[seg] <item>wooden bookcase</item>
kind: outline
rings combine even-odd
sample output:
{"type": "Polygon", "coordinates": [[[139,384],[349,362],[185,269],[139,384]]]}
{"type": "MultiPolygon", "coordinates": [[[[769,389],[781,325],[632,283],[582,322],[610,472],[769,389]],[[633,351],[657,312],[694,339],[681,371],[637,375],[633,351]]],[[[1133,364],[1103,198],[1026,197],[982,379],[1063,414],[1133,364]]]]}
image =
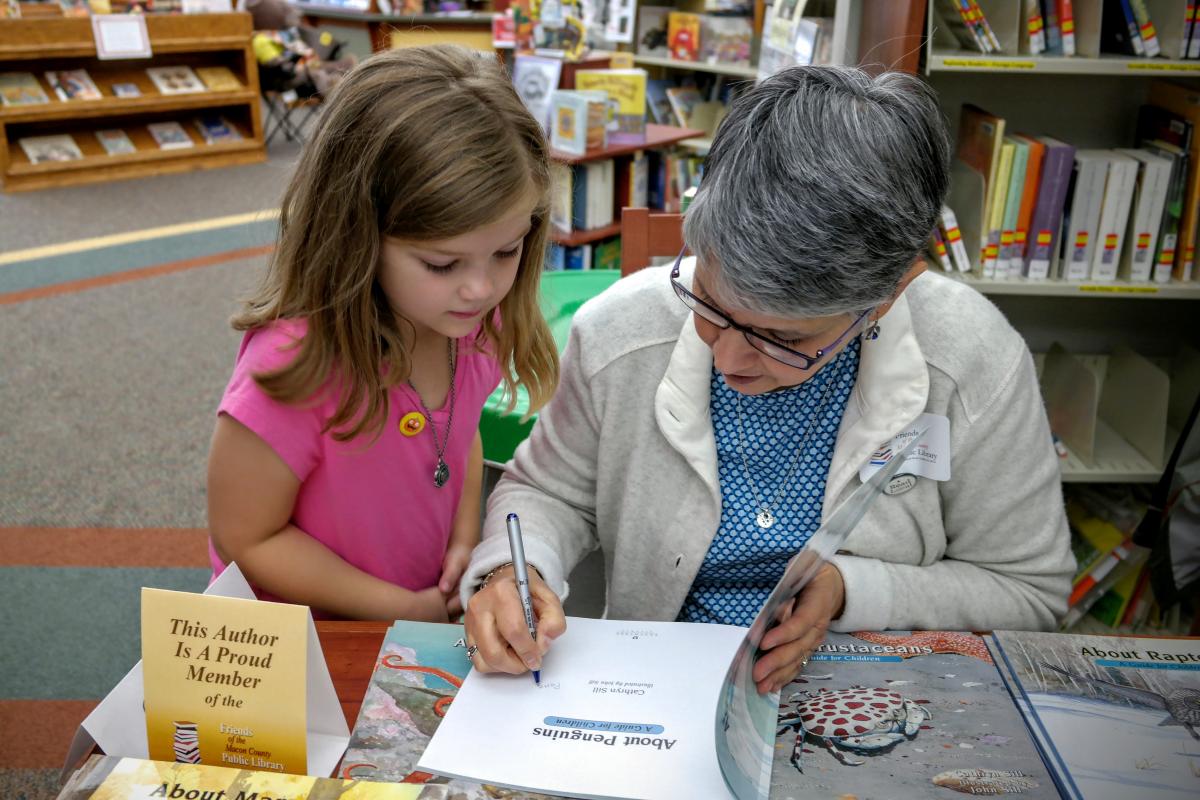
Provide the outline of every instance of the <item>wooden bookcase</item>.
{"type": "Polygon", "coordinates": [[[257,65],[251,49],[252,24],[248,13],[182,15],[146,15],[153,58],[103,61],[97,58],[90,19],[66,17],[0,20],[0,72],[28,72],[34,75],[51,102],[40,104],[0,106],[0,183],[9,192],[113,180],[265,161],[257,65]],[[242,82],[241,90],[161,95],[145,71],[149,67],[182,66],[192,67],[225,66],[242,82]],[[83,154],[80,160],[32,163],[18,142],[23,137],[70,134],[83,154]],[[45,78],[45,71],[85,69],[104,97],[98,100],[59,100],[45,78]],[[219,114],[237,128],[243,139],[208,145],[191,121],[200,113],[219,114]],[[194,142],[192,148],[160,149],[146,128],[148,123],[178,121],[194,142]],[[123,128],[137,149],[134,153],[108,156],[93,132],[109,128],[123,128]],[[115,97],[111,88],[114,83],[134,83],[141,89],[140,97],[115,97]]]}

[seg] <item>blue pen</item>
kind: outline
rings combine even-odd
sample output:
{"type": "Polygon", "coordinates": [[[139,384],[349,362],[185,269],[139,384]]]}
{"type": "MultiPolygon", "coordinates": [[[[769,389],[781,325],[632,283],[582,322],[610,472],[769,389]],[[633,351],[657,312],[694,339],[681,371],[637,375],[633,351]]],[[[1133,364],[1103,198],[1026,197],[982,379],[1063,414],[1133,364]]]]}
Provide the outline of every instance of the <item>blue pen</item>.
{"type": "MultiPolygon", "coordinates": [[[[510,548],[519,595],[529,633],[536,643],[536,627],[534,619],[532,602],[529,590],[529,581],[523,547],[519,518],[515,513],[509,513],[506,519],[510,548]]],[[[540,670],[533,670],[532,673],[536,684],[540,686],[540,670]]]]}

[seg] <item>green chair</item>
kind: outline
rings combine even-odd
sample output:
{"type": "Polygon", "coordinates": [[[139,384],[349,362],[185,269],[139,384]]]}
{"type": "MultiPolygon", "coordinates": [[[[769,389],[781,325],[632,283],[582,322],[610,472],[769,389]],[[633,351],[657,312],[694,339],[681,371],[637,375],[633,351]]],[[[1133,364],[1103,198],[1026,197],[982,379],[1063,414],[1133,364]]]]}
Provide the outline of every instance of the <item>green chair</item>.
{"type": "MultiPolygon", "coordinates": [[[[587,270],[583,271],[557,271],[543,273],[540,285],[540,307],[549,325],[560,355],[565,348],[573,315],[584,302],[602,292],[620,278],[619,270],[587,270]]],[[[516,404],[510,412],[507,407],[508,401],[502,384],[487,400],[482,411],[480,426],[485,461],[501,465],[510,460],[516,448],[528,435],[536,418],[536,413],[528,419],[522,420],[529,410],[529,399],[523,387],[519,389],[516,404]]]]}

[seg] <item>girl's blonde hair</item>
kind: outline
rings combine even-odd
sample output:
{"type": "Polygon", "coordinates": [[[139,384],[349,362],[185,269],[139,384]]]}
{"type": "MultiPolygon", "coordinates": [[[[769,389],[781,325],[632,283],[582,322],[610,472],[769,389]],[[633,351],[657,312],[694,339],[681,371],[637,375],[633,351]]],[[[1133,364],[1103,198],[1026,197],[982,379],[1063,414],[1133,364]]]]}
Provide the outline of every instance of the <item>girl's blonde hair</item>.
{"type": "Polygon", "coordinates": [[[254,376],[265,393],[282,402],[301,403],[336,382],[339,397],[336,412],[324,425],[340,441],[380,433],[388,420],[388,389],[409,378],[412,359],[403,344],[401,326],[376,280],[383,236],[419,241],[452,238],[500,219],[518,199],[533,194],[537,199],[513,288],[485,319],[477,344],[489,346],[501,367],[511,409],[518,383],[528,390],[531,410],[541,407],[553,393],[558,377],[557,350],[537,302],[548,224],[549,166],[542,126],[528,113],[496,57],[448,45],[391,50],[366,59],[342,80],[325,104],[321,119],[282,200],[279,241],[262,286],[231,323],[236,330],[259,328],[286,317],[307,320],[307,331],[290,365],[254,376]]]}

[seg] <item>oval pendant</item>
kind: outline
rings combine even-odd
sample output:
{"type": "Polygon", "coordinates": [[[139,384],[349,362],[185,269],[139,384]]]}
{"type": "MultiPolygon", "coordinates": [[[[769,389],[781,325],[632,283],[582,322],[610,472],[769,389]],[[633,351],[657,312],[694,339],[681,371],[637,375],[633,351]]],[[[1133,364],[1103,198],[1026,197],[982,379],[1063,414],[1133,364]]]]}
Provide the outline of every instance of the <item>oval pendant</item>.
{"type": "Polygon", "coordinates": [[[443,460],[439,458],[438,463],[433,475],[434,484],[438,488],[442,488],[447,482],[450,476],[449,468],[443,460]]]}
{"type": "Polygon", "coordinates": [[[762,509],[756,516],[756,521],[759,527],[765,529],[769,528],[775,523],[775,518],[768,509],[762,509]]]}

